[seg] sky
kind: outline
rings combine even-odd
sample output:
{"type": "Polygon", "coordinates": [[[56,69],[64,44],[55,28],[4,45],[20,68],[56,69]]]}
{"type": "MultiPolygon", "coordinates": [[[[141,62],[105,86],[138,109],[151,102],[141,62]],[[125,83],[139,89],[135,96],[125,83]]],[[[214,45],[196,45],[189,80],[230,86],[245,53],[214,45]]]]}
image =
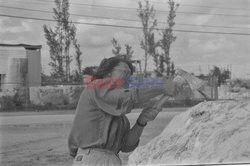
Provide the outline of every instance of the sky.
{"type": "MultiPolygon", "coordinates": [[[[207,74],[215,65],[224,68],[232,65],[232,73],[234,78],[250,78],[250,35],[243,35],[199,33],[173,31],[177,38],[171,47],[170,57],[177,67],[196,74],[207,74]]],[[[175,30],[216,32],[231,33],[250,34],[250,0],[177,0],[180,5],[177,12],[175,30]]],[[[128,44],[132,46],[134,53],[133,59],[141,60],[144,64],[143,51],[140,47],[140,41],[143,37],[142,30],[117,27],[76,24],[77,30],[77,40],[81,46],[83,67],[98,65],[102,59],[112,56],[112,47],[111,40],[115,37],[124,48],[124,44],[128,44]]],[[[71,20],[77,22],[131,26],[141,26],[140,22],[132,21],[125,21],[117,20],[117,18],[122,19],[139,20],[136,10],[138,7],[138,0],[69,0],[70,4],[70,13],[83,15],[112,18],[114,19],[104,19],[70,15],[71,20]],[[101,7],[99,6],[111,6],[116,8],[101,7]]],[[[42,52],[41,50],[43,72],[47,73],[51,72],[48,64],[50,60],[49,53],[49,48],[44,37],[43,26],[45,24],[54,28],[55,22],[33,20],[29,19],[11,18],[0,16],[0,43],[14,44],[21,43],[38,45],[42,45],[42,52]]],[[[52,13],[48,13],[33,11],[28,11],[6,8],[6,6],[48,11],[52,11],[55,6],[53,0],[0,0],[0,6],[0,14],[39,18],[52,19],[52,13]]],[[[150,0],[150,4],[154,5],[158,22],[158,28],[164,28],[168,13],[168,7],[167,0],[150,0]]],[[[148,69],[152,71],[155,65],[150,58],[148,69]]],[[[74,61],[71,68],[75,68],[74,61]]]]}

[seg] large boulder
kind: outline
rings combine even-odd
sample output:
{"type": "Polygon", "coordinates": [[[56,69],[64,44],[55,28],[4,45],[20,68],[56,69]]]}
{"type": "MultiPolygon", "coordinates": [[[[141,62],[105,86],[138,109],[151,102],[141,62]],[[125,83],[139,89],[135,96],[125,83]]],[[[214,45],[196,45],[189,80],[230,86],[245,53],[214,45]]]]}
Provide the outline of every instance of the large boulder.
{"type": "Polygon", "coordinates": [[[164,130],[161,134],[145,145],[137,148],[129,157],[128,165],[143,165],[166,164],[193,164],[216,163],[248,162],[250,162],[250,103],[230,100],[220,100],[222,101],[204,102],[199,104],[176,116],[164,130]]]}

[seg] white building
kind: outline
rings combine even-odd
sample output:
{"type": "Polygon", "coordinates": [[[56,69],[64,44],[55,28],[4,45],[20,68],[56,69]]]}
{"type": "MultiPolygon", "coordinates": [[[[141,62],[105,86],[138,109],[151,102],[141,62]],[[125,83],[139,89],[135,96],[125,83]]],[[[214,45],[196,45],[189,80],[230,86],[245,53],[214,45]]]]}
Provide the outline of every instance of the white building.
{"type": "Polygon", "coordinates": [[[22,86],[26,86],[30,87],[35,86],[40,86],[41,84],[41,45],[37,45],[17,44],[0,44],[0,90],[22,86]]]}

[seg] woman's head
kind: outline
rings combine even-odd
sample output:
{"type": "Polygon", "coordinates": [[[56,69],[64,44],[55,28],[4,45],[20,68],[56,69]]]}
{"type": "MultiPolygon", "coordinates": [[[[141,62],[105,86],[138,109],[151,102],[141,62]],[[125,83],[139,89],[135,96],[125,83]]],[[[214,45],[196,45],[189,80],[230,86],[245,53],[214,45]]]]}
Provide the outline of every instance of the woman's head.
{"type": "Polygon", "coordinates": [[[97,79],[103,79],[109,77],[115,79],[124,79],[127,77],[128,77],[133,74],[133,68],[132,64],[128,61],[124,59],[117,57],[113,57],[106,59],[106,58],[102,60],[102,61],[99,66],[94,76],[97,79]]]}

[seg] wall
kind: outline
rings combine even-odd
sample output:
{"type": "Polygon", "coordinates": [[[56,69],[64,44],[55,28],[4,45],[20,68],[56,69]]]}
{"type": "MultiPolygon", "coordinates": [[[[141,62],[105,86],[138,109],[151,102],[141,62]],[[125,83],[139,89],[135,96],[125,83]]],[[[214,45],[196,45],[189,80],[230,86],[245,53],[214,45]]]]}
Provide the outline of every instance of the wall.
{"type": "Polygon", "coordinates": [[[45,105],[72,105],[77,104],[80,96],[84,88],[84,86],[82,85],[72,85],[68,86],[46,86],[34,87],[30,87],[30,103],[34,105],[44,106],[45,105]]]}
{"type": "Polygon", "coordinates": [[[41,86],[41,56],[40,51],[38,48],[37,50],[27,49],[26,52],[28,59],[28,79],[29,87],[37,86],[41,86]]]}
{"type": "Polygon", "coordinates": [[[27,58],[26,56],[26,52],[24,48],[22,47],[8,47],[0,46],[0,74],[5,74],[7,73],[8,63],[9,59],[12,58],[27,58]]]}
{"type": "Polygon", "coordinates": [[[2,87],[2,89],[9,89],[18,88],[24,86],[27,78],[27,59],[25,58],[9,58],[8,60],[7,71],[2,87]]]}
{"type": "Polygon", "coordinates": [[[26,56],[26,52],[24,48],[22,47],[9,47],[1,46],[0,49],[0,74],[4,74],[5,76],[5,77],[2,81],[1,89],[14,88],[20,85],[20,83],[19,82],[23,80],[24,79],[21,79],[18,73],[20,73],[19,69],[20,71],[22,65],[27,57],[26,56]],[[12,68],[14,67],[12,66],[17,66],[18,69],[16,70],[12,68]],[[8,74],[13,73],[10,75],[8,74]],[[17,74],[17,78],[16,76],[17,74]],[[17,81],[18,83],[16,83],[17,81]],[[14,59],[16,60],[13,60],[14,59]]]}

